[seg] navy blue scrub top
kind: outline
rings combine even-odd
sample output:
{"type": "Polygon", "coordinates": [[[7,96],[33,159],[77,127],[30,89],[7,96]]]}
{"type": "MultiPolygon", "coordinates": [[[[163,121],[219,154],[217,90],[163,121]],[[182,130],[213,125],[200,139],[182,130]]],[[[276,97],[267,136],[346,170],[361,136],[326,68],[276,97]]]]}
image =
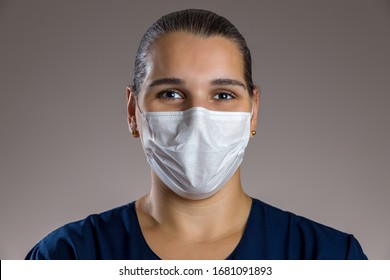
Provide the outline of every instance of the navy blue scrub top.
{"type": "MultiPolygon", "coordinates": [[[[367,259],[360,245],[353,235],[347,234],[304,218],[271,206],[256,199],[252,199],[252,205],[245,230],[239,243],[227,259],[247,260],[264,259],[335,259],[339,260],[346,259],[367,259]]],[[[120,259],[149,260],[156,260],[160,259],[147,244],[142,234],[135,209],[135,202],[98,214],[92,215],[83,220],[68,224],[52,232],[37,244],[27,255],[25,259],[58,259],[62,260],[75,259],[82,259],[86,260],[101,259],[113,260],[120,259]]]]}

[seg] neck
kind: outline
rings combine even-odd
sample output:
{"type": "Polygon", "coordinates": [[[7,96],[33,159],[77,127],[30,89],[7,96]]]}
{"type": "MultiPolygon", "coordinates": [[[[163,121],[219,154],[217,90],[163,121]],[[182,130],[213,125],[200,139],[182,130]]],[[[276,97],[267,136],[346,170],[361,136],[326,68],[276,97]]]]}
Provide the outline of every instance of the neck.
{"type": "Polygon", "coordinates": [[[222,189],[212,196],[208,198],[200,200],[192,200],[180,197],[163,184],[161,180],[152,172],[152,188],[150,193],[138,201],[138,209],[149,221],[150,226],[156,227],[180,239],[194,242],[208,242],[217,239],[223,238],[228,235],[235,233],[244,229],[251,205],[251,198],[245,194],[240,183],[240,172],[239,168],[226,185],[222,189]]]}

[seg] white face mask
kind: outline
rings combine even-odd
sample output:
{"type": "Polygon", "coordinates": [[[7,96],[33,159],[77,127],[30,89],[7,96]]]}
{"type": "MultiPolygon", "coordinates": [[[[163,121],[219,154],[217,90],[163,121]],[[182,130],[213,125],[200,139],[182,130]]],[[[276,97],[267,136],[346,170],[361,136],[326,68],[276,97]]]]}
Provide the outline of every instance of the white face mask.
{"type": "Polygon", "coordinates": [[[249,141],[251,112],[228,112],[212,111],[199,107],[195,107],[185,111],[171,112],[142,112],[142,132],[143,144],[147,159],[153,170],[166,185],[177,194],[183,197],[193,199],[201,199],[206,198],[214,194],[223,187],[235,172],[242,161],[245,149],[249,141]]]}

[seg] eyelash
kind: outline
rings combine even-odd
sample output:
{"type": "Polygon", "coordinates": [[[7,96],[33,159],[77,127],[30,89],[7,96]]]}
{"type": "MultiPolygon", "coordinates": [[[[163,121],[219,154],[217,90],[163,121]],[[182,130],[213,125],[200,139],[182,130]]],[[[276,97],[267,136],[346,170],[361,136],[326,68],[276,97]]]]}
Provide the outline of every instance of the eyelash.
{"type": "Polygon", "coordinates": [[[157,94],[157,98],[161,99],[165,99],[167,100],[172,99],[170,100],[175,99],[181,99],[179,98],[175,98],[163,96],[165,95],[163,94],[172,93],[182,96],[180,97],[183,98],[183,93],[182,95],[179,91],[175,90],[165,90],[163,91],[162,91],[157,94]]]}
{"type": "MultiPolygon", "coordinates": [[[[169,90],[165,90],[160,92],[157,94],[157,98],[162,99],[171,100],[175,99],[179,99],[184,98],[182,93],[176,90],[170,89],[169,90]],[[163,96],[167,94],[168,93],[172,93],[176,94],[180,96],[180,98],[169,97],[163,96]]],[[[224,91],[220,91],[222,92],[217,92],[217,93],[213,95],[212,99],[217,100],[221,102],[225,102],[231,100],[236,99],[236,96],[232,93],[224,91]],[[225,95],[229,98],[215,98],[219,96],[220,95],[225,95]]]]}
{"type": "Polygon", "coordinates": [[[224,91],[216,93],[213,97],[213,99],[215,99],[219,101],[224,102],[231,100],[236,99],[236,96],[233,94],[229,92],[225,92],[224,91]],[[221,95],[226,95],[229,97],[227,98],[216,98],[214,97],[218,96],[221,95]]]}

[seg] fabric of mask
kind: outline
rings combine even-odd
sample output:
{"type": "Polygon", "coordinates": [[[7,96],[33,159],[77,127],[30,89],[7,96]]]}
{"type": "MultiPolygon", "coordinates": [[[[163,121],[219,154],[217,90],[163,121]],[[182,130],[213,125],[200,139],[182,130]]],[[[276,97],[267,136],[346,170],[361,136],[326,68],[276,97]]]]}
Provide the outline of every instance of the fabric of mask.
{"type": "Polygon", "coordinates": [[[236,171],[242,161],[249,140],[251,112],[228,112],[212,111],[199,107],[195,107],[185,111],[169,112],[142,112],[142,134],[143,146],[149,163],[156,174],[170,189],[180,196],[191,199],[204,199],[214,194],[223,187],[236,171]]]}

